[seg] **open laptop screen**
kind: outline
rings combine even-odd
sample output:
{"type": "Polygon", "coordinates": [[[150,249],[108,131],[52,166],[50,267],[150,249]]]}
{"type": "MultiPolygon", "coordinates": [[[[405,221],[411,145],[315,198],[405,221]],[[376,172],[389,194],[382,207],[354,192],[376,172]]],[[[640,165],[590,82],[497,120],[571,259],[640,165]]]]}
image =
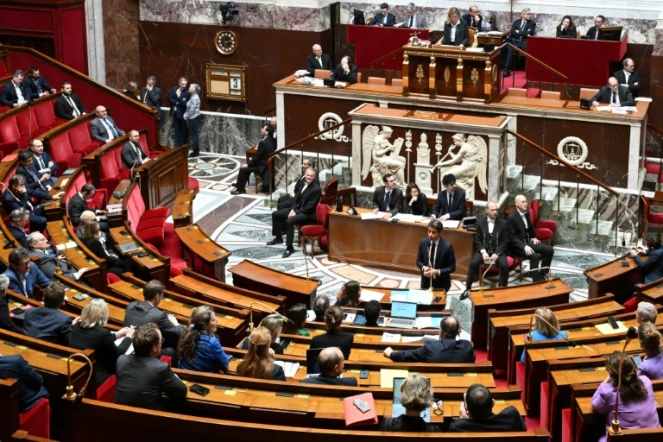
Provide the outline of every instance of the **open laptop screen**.
{"type": "Polygon", "coordinates": [[[417,315],[417,304],[415,303],[401,302],[395,301],[391,303],[391,317],[410,319],[416,319],[417,315]]]}

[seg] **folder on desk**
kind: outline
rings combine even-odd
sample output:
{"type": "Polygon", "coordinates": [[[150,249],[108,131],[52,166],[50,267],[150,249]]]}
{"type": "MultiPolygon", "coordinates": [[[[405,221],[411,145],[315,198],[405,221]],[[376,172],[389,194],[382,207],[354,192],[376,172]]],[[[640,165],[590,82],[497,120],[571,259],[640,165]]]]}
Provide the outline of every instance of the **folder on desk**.
{"type": "Polygon", "coordinates": [[[405,378],[409,375],[408,370],[398,369],[380,369],[380,384],[381,388],[393,388],[393,382],[394,378],[405,378]]]}
{"type": "Polygon", "coordinates": [[[374,399],[372,393],[366,393],[357,395],[344,398],[344,407],[345,423],[347,427],[361,426],[366,425],[376,425],[378,421],[374,399]],[[366,402],[369,408],[365,413],[360,410],[355,406],[354,401],[357,399],[366,402]]]}
{"type": "Polygon", "coordinates": [[[610,323],[598,324],[594,326],[604,335],[608,335],[622,333],[626,333],[628,330],[623,321],[617,321],[618,329],[613,329],[610,323]]]}
{"type": "Polygon", "coordinates": [[[372,300],[374,300],[381,301],[384,296],[384,293],[375,291],[367,290],[369,289],[362,289],[361,292],[359,300],[363,302],[368,302],[372,300]]]}

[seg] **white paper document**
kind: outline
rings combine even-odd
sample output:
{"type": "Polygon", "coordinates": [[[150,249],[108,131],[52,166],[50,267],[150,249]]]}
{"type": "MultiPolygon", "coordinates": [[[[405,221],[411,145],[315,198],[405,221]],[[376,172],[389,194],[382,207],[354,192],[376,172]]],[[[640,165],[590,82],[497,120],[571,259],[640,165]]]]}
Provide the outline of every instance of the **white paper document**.
{"type": "Polygon", "coordinates": [[[352,324],[356,318],[356,313],[344,313],[343,320],[342,322],[344,323],[348,323],[352,324]]]}
{"type": "Polygon", "coordinates": [[[360,215],[362,220],[366,220],[381,219],[388,213],[386,212],[379,212],[377,213],[370,212],[366,213],[363,213],[360,215]]]}
{"type": "Polygon", "coordinates": [[[419,304],[431,304],[433,296],[433,293],[428,290],[410,289],[407,296],[407,302],[411,302],[419,304]]]}
{"type": "Polygon", "coordinates": [[[638,97],[633,101],[639,102],[637,101],[647,102],[651,102],[653,101],[652,98],[648,97],[638,97]]]}
{"type": "Polygon", "coordinates": [[[372,300],[381,301],[384,296],[384,293],[365,289],[362,289],[361,292],[359,300],[364,302],[368,302],[372,300]]]}
{"type": "Polygon", "coordinates": [[[405,343],[411,343],[418,342],[422,341],[424,337],[422,336],[402,336],[402,342],[405,343]]]}
{"type": "MultiPolygon", "coordinates": [[[[132,354],[134,350],[133,345],[134,344],[131,344],[128,349],[125,353],[127,355],[132,354]]],[[[114,341],[115,345],[119,347],[119,346],[124,339],[125,338],[121,338],[114,341]]]]}
{"type": "Polygon", "coordinates": [[[293,378],[299,369],[300,365],[299,363],[295,363],[282,361],[276,361],[273,363],[282,367],[286,377],[293,378]]]}
{"type": "Polygon", "coordinates": [[[422,222],[426,219],[428,219],[420,215],[406,214],[400,213],[396,215],[391,219],[396,219],[400,221],[407,222],[418,223],[422,222]]]}
{"type": "Polygon", "coordinates": [[[448,229],[456,229],[459,227],[460,223],[460,221],[456,220],[447,220],[442,222],[443,224],[443,228],[448,229]]]}
{"type": "Polygon", "coordinates": [[[436,329],[440,327],[441,317],[421,316],[422,317],[417,317],[414,324],[414,328],[422,329],[423,328],[436,328],[436,329]]]}
{"type": "Polygon", "coordinates": [[[390,343],[399,343],[401,340],[401,334],[390,333],[388,332],[384,332],[382,336],[382,338],[381,342],[390,343]]]}
{"type": "Polygon", "coordinates": [[[307,310],[307,316],[306,318],[308,322],[313,321],[316,319],[316,315],[314,311],[312,310],[307,310]]]}

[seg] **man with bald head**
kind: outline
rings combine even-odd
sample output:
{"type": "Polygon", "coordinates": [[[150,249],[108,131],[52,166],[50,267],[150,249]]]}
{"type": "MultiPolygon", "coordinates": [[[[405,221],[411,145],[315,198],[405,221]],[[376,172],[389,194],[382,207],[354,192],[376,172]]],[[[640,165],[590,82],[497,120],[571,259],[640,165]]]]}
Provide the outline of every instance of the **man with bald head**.
{"type": "Polygon", "coordinates": [[[603,104],[607,104],[612,107],[629,106],[634,106],[635,102],[631,93],[628,87],[620,85],[616,77],[610,77],[608,81],[608,86],[601,87],[596,95],[592,99],[593,106],[597,107],[603,104]]]}
{"type": "Polygon", "coordinates": [[[499,287],[506,287],[508,283],[508,277],[509,273],[507,259],[507,251],[509,243],[509,234],[507,224],[505,220],[498,216],[498,206],[496,202],[490,201],[486,206],[486,217],[480,219],[477,223],[475,237],[474,237],[476,252],[470,264],[468,271],[466,283],[466,291],[461,296],[461,300],[466,298],[474,280],[478,274],[480,265],[485,263],[486,267],[492,263],[492,266],[500,268],[499,287]]]}
{"type": "Polygon", "coordinates": [[[312,75],[314,75],[316,69],[319,69],[333,71],[334,69],[331,59],[329,55],[323,53],[321,46],[319,44],[315,44],[312,48],[312,54],[307,57],[307,71],[312,75]]]}
{"type": "Polygon", "coordinates": [[[116,125],[112,117],[108,116],[107,109],[103,106],[97,106],[95,110],[95,114],[97,117],[90,123],[90,127],[92,138],[105,144],[126,133],[116,125]]]}
{"type": "Polygon", "coordinates": [[[634,61],[630,58],[625,58],[622,63],[623,68],[613,73],[613,75],[618,81],[620,85],[628,88],[634,99],[639,96],[641,87],[640,78],[640,71],[635,69],[634,61]]]}
{"type": "Polygon", "coordinates": [[[552,247],[542,243],[536,238],[534,228],[529,214],[527,198],[523,195],[517,195],[515,198],[516,209],[511,212],[507,218],[508,229],[510,238],[509,251],[509,255],[530,261],[530,269],[532,278],[534,282],[545,280],[551,264],[554,252],[552,247]],[[537,270],[533,270],[543,266],[547,269],[537,270]]]}
{"type": "Polygon", "coordinates": [[[355,387],[359,385],[356,377],[352,377],[342,378],[340,377],[343,372],[344,366],[344,356],[340,349],[336,347],[328,347],[321,351],[318,358],[318,363],[321,373],[317,376],[313,376],[299,381],[302,383],[351,386],[355,387]]]}

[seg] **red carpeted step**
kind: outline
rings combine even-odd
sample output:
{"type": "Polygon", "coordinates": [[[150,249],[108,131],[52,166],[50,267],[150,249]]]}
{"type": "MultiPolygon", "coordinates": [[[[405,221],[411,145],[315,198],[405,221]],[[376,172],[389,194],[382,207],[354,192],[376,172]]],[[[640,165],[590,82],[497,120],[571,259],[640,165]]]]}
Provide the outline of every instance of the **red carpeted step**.
{"type": "Polygon", "coordinates": [[[476,362],[478,363],[485,362],[488,360],[487,357],[487,351],[483,350],[479,350],[475,349],[476,362]]]}

